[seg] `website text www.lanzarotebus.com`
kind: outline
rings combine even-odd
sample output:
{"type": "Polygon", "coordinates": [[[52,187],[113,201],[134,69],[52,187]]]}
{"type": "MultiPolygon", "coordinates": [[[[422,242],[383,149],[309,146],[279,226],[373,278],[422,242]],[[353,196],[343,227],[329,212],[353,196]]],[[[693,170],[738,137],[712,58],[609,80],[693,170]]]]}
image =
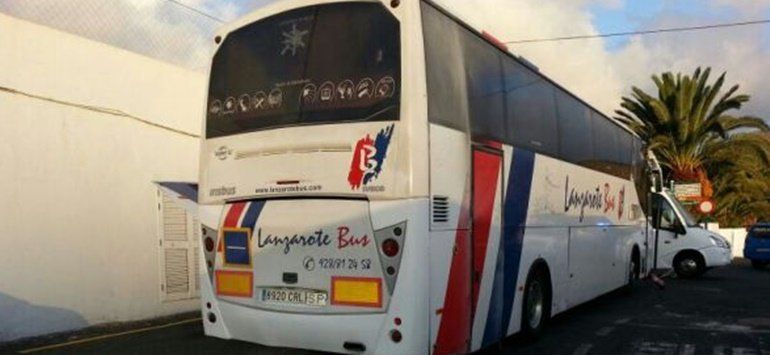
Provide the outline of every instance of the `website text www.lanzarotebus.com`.
{"type": "Polygon", "coordinates": [[[274,193],[280,193],[303,192],[313,192],[322,190],[322,185],[306,185],[304,186],[288,186],[278,187],[260,188],[256,189],[255,193],[259,194],[274,193]]]}

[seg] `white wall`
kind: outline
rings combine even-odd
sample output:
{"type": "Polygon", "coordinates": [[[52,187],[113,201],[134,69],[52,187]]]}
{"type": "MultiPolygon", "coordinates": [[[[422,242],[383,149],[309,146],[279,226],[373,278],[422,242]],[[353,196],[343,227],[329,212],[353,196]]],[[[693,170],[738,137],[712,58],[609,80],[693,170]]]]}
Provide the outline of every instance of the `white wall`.
{"type": "Polygon", "coordinates": [[[725,237],[730,243],[732,247],[732,254],[734,258],[738,257],[743,258],[743,251],[745,244],[745,239],[747,235],[747,232],[745,228],[733,228],[729,229],[720,229],[716,232],[725,237]]]}
{"type": "MultiPolygon", "coordinates": [[[[156,190],[151,181],[156,180],[197,181],[198,140],[126,118],[0,91],[0,253],[0,341],[81,327],[106,322],[134,320],[197,309],[197,300],[161,303],[160,288],[156,190]]],[[[202,75],[115,48],[5,16],[0,14],[0,86],[64,101],[117,109],[156,123],[195,134],[199,134],[205,79],[202,75]]]]}

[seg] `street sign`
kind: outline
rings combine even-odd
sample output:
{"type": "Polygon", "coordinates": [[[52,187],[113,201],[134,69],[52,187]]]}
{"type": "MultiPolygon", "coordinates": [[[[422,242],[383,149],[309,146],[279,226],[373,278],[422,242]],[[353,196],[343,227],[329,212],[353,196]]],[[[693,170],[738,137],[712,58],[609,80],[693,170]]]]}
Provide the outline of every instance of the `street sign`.
{"type": "Polygon", "coordinates": [[[681,201],[697,201],[701,199],[702,193],[702,187],[700,183],[687,183],[683,184],[674,184],[674,193],[676,198],[681,201]]]}
{"type": "Polygon", "coordinates": [[[697,206],[699,212],[707,215],[713,213],[715,209],[715,204],[712,200],[708,199],[700,202],[697,206]]]}

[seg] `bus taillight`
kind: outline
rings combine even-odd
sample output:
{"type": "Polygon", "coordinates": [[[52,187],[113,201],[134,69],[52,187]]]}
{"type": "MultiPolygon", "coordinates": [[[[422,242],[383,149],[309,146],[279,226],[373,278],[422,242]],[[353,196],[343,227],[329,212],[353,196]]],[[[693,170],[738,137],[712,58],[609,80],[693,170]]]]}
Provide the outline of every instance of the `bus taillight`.
{"type": "Polygon", "coordinates": [[[206,237],[204,240],[204,242],[205,248],[207,252],[212,252],[214,249],[214,240],[210,237],[206,237]]]}
{"type": "Polygon", "coordinates": [[[392,295],[398,275],[402,256],[402,248],[405,247],[406,221],[377,230],[374,233],[379,253],[380,261],[388,292],[392,295]]]}
{"type": "Polygon", "coordinates": [[[400,247],[397,241],[393,239],[386,239],[382,244],[382,250],[385,255],[389,257],[395,257],[398,253],[400,249],[400,247]]]}
{"type": "Polygon", "coordinates": [[[390,335],[393,342],[397,343],[401,342],[402,338],[402,336],[401,331],[393,329],[395,330],[391,330],[390,335]]]}

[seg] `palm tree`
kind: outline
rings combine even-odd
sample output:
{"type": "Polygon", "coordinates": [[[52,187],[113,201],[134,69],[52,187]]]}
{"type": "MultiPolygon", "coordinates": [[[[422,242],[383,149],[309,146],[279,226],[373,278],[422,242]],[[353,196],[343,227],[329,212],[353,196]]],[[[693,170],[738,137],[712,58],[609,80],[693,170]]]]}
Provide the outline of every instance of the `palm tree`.
{"type": "Polygon", "coordinates": [[[741,226],[758,219],[770,218],[770,140],[766,133],[745,133],[751,131],[767,132],[770,128],[762,119],[756,117],[731,115],[732,111],[737,111],[750,99],[748,95],[737,94],[739,86],[735,85],[721,94],[725,81],[724,73],[713,83],[709,83],[710,69],[697,68],[692,76],[668,73],[652,77],[658,91],[657,97],[650,95],[634,86],[631,97],[623,97],[620,110],[616,111],[617,119],[627,125],[647,143],[645,148],[654,152],[663,166],[667,177],[682,182],[701,182],[704,186],[704,197],[713,197],[717,203],[716,217],[722,225],[741,226]]]}
{"type": "MultiPolygon", "coordinates": [[[[655,153],[671,177],[678,181],[694,181],[707,179],[706,171],[709,165],[715,162],[713,158],[715,151],[730,146],[730,134],[743,129],[750,128],[768,131],[770,127],[760,118],[747,116],[733,116],[728,112],[739,109],[751,98],[747,95],[736,94],[740,86],[735,85],[719,97],[725,82],[725,72],[713,84],[709,83],[710,69],[702,70],[698,67],[692,76],[667,72],[659,76],[654,74],[652,78],[658,90],[657,98],[648,94],[637,87],[633,87],[631,97],[623,97],[621,105],[622,109],[616,111],[617,119],[631,128],[647,143],[647,148],[655,153]]],[[[757,147],[758,140],[745,140],[741,143],[770,153],[770,147],[765,140],[757,147]]]]}
{"type": "Polygon", "coordinates": [[[767,145],[770,141],[765,134],[746,133],[732,136],[730,140],[715,148],[711,160],[715,162],[708,167],[709,175],[713,176],[715,197],[718,201],[716,215],[721,224],[734,226],[749,225],[760,219],[767,220],[770,216],[770,166],[766,149],[756,149],[767,145]]]}

